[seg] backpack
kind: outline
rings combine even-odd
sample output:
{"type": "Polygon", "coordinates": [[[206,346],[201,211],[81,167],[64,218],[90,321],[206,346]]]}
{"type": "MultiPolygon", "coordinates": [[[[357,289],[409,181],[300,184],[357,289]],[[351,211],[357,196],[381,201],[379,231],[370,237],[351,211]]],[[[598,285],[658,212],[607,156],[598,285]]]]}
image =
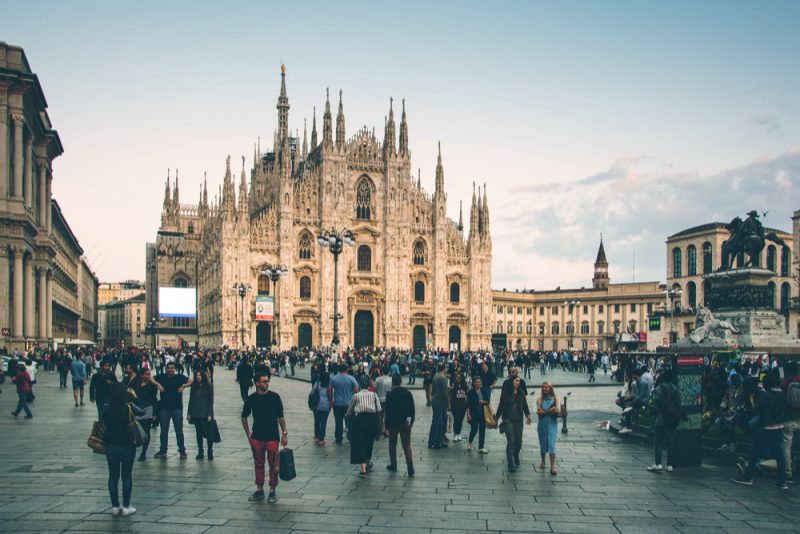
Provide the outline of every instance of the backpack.
{"type": "Polygon", "coordinates": [[[663,389],[659,398],[659,402],[665,423],[669,426],[675,426],[683,419],[683,415],[677,393],[677,387],[663,389]]]}
{"type": "Polygon", "coordinates": [[[800,382],[790,382],[787,386],[785,397],[785,403],[787,408],[796,410],[800,410],[800,382]]]}
{"type": "Polygon", "coordinates": [[[318,384],[315,384],[315,386],[310,393],[308,397],[308,403],[309,409],[313,411],[317,406],[319,402],[320,398],[320,393],[318,384]]]}

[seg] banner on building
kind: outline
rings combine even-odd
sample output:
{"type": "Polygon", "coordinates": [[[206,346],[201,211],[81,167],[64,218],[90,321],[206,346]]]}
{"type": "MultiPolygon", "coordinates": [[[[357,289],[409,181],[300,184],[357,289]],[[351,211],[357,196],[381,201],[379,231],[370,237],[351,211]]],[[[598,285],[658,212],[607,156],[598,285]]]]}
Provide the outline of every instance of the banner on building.
{"type": "Polygon", "coordinates": [[[274,318],[274,296],[258,295],[256,298],[256,306],[255,311],[256,321],[272,321],[274,318]]]}

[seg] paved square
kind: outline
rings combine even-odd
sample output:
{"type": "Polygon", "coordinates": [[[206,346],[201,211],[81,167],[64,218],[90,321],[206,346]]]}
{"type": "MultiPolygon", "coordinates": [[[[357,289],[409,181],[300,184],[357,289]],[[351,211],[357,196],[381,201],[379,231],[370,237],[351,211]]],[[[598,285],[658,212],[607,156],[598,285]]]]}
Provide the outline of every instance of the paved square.
{"type": "MultiPolygon", "coordinates": [[[[312,442],[312,417],[306,406],[308,383],[281,378],[273,379],[272,388],[284,398],[290,443],[295,452],[299,478],[279,484],[277,504],[247,502],[254,487],[252,458],[239,421],[241,403],[233,372],[217,370],[216,411],[223,441],[215,449],[215,461],[196,461],[193,429],[185,424],[189,460],[177,458],[172,432],[170,458],[135,464],[132,504],[139,510],[131,518],[112,518],[107,490],[107,469],[104,457],[93,454],[85,444],[96,412],[92,404],[74,409],[70,390],[59,390],[57,376],[39,372],[33,420],[15,419],[9,414],[16,402],[12,384],[6,383],[0,396],[0,432],[3,453],[0,465],[0,532],[76,532],[221,533],[313,531],[322,532],[512,532],[735,532],[800,531],[800,488],[779,492],[772,479],[757,479],[755,487],[739,487],[728,481],[733,470],[710,463],[699,469],[679,470],[672,474],[650,474],[643,469],[652,462],[651,450],[598,430],[594,422],[610,404],[615,390],[608,387],[574,388],[568,436],[559,435],[559,474],[555,478],[534,468],[539,459],[535,426],[525,427],[522,467],[517,473],[506,473],[503,438],[494,430],[487,434],[488,456],[466,451],[464,442],[442,451],[425,448],[430,416],[421,391],[414,390],[418,417],[412,436],[417,475],[409,480],[402,467],[394,475],[384,470],[388,455],[386,439],[375,444],[375,469],[365,481],[356,478],[357,467],[349,465],[349,447],[330,444],[322,448],[312,442]]],[[[333,417],[327,430],[332,437],[333,417]]]]}

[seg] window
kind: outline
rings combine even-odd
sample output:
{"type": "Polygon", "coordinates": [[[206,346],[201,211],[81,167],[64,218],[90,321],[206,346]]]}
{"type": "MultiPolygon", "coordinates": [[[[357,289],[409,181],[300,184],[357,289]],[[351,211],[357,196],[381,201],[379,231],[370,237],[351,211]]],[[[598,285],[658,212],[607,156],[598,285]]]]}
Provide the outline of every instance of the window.
{"type": "Polygon", "coordinates": [[[528,321],[526,327],[526,333],[530,335],[530,333],[531,335],[533,330],[532,326],[533,326],[531,321],[528,321]]]}
{"type": "Polygon", "coordinates": [[[630,320],[628,326],[628,331],[632,333],[636,332],[637,330],[637,322],[634,320],[630,320]]]}
{"type": "Polygon", "coordinates": [[[697,253],[695,245],[690,245],[687,249],[687,272],[688,276],[693,276],[697,274],[697,253]]]}
{"type": "Polygon", "coordinates": [[[300,237],[299,246],[299,258],[302,260],[310,260],[312,256],[311,239],[311,235],[307,232],[303,232],[300,237]]]}
{"type": "Polygon", "coordinates": [[[783,246],[781,252],[781,268],[780,272],[781,276],[789,276],[790,252],[789,248],[787,246],[783,246]]]}
{"type": "Polygon", "coordinates": [[[712,247],[709,242],[705,242],[702,247],[703,253],[703,273],[708,274],[712,272],[713,268],[713,262],[712,247]]]}
{"type": "Polygon", "coordinates": [[[583,314],[588,314],[588,305],[583,305],[583,314]]]}
{"type": "Polygon", "coordinates": [[[503,325],[502,321],[498,321],[497,326],[496,332],[498,333],[502,333],[503,331],[503,325]]]}
{"type": "Polygon", "coordinates": [[[311,281],[308,276],[304,276],[300,278],[299,285],[299,291],[301,299],[311,299],[311,281]]]}
{"type": "Polygon", "coordinates": [[[520,334],[522,333],[522,322],[517,322],[517,333],[520,334]]]}
{"type": "Polygon", "coordinates": [[[264,274],[260,274],[258,278],[257,289],[257,295],[269,295],[270,288],[269,283],[270,285],[270,280],[268,276],[264,274]]]}
{"type": "Polygon", "coordinates": [[[371,188],[368,180],[363,179],[358,182],[356,190],[356,219],[361,220],[371,220],[371,188]]]}
{"type": "Polygon", "coordinates": [[[371,248],[367,245],[360,245],[357,250],[357,271],[371,271],[371,248]]]}
{"type": "Polygon", "coordinates": [[[653,309],[653,303],[647,303],[647,311],[648,313],[652,313],[653,309]]]}
{"type": "Polygon", "coordinates": [[[513,311],[513,307],[511,306],[507,306],[506,309],[506,313],[511,314],[513,311]]]}
{"type": "Polygon", "coordinates": [[[545,310],[544,307],[539,307],[539,315],[542,316],[545,314],[545,310]]]}
{"type": "Polygon", "coordinates": [[[604,334],[604,328],[605,324],[604,321],[598,321],[597,324],[597,333],[600,334],[604,334]]]}
{"type": "Polygon", "coordinates": [[[507,332],[508,334],[512,334],[513,332],[513,325],[511,321],[510,320],[507,324],[507,332]]]}
{"type": "Polygon", "coordinates": [[[566,328],[566,334],[569,335],[573,335],[575,332],[574,323],[570,321],[570,322],[567,323],[566,328]]]}
{"type": "Polygon", "coordinates": [[[188,225],[187,229],[187,233],[191,235],[192,234],[194,233],[194,226],[192,222],[189,222],[188,225]]]}
{"type": "Polygon", "coordinates": [[[416,281],[414,287],[415,302],[419,303],[423,303],[425,300],[425,284],[421,281],[416,281]]]}
{"type": "Polygon", "coordinates": [[[697,301],[697,297],[696,284],[693,282],[689,282],[687,285],[688,300],[688,304],[692,309],[696,309],[697,301]]]}
{"type": "Polygon", "coordinates": [[[703,283],[703,302],[704,306],[708,306],[709,294],[711,288],[711,284],[708,280],[704,280],[703,283]]]}
{"type": "Polygon", "coordinates": [[[553,322],[551,326],[551,334],[554,335],[559,335],[560,331],[560,326],[558,322],[553,322]]]}
{"type": "Polygon", "coordinates": [[[766,268],[771,271],[777,272],[777,264],[776,260],[777,254],[777,250],[774,245],[770,245],[767,249],[767,261],[766,268]]]}
{"type": "Polygon", "coordinates": [[[790,284],[786,282],[781,285],[780,300],[780,311],[784,313],[788,312],[789,307],[790,293],[790,284]]]}
{"type": "Polygon", "coordinates": [[[502,305],[498,305],[497,308],[498,313],[503,313],[503,307],[502,305]]]}
{"type": "Polygon", "coordinates": [[[682,275],[682,269],[681,265],[682,259],[682,253],[681,249],[676,247],[672,250],[673,256],[673,278],[680,278],[682,275]]]}
{"type": "Polygon", "coordinates": [[[590,333],[590,326],[588,322],[584,320],[581,324],[581,334],[585,335],[590,333]]]}
{"type": "Polygon", "coordinates": [[[559,308],[557,306],[553,306],[551,312],[554,315],[558,315],[559,311],[559,308]]]}
{"type": "Polygon", "coordinates": [[[460,303],[460,287],[458,283],[454,282],[450,285],[450,303],[460,303]]]}
{"type": "Polygon", "coordinates": [[[630,306],[630,311],[632,312],[636,312],[636,305],[635,303],[631,303],[630,306]]]}
{"type": "Polygon", "coordinates": [[[520,306],[517,307],[517,312],[518,314],[522,314],[522,307],[520,306]]]}
{"type": "Polygon", "coordinates": [[[425,245],[422,240],[418,240],[414,243],[413,252],[413,264],[421,266],[426,264],[425,249],[425,245]]]}
{"type": "Polygon", "coordinates": [[[188,287],[188,282],[185,278],[179,277],[174,280],[174,287],[179,288],[184,288],[188,287]]]}
{"type": "Polygon", "coordinates": [[[615,304],[614,307],[614,313],[619,313],[620,311],[620,304],[615,304]]]}
{"type": "Polygon", "coordinates": [[[613,323],[614,334],[618,334],[620,333],[620,329],[621,323],[619,320],[614,320],[613,323]]]}
{"type": "Polygon", "coordinates": [[[602,304],[598,305],[598,313],[604,313],[604,306],[605,305],[602,304]]]}
{"type": "Polygon", "coordinates": [[[532,307],[527,307],[526,311],[527,315],[532,315],[532,307]]]}
{"type": "Polygon", "coordinates": [[[538,325],[538,329],[539,335],[545,335],[545,326],[546,326],[544,322],[540,322],[538,325]]]}

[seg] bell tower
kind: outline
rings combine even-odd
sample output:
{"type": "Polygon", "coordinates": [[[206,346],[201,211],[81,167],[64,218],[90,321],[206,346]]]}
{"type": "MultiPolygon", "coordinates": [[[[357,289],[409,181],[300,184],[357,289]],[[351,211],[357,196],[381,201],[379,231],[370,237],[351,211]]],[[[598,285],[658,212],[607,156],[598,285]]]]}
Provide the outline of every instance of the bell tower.
{"type": "Polygon", "coordinates": [[[601,234],[600,244],[594,265],[593,288],[598,289],[607,289],[609,284],[608,265],[605,253],[601,234]]]}

